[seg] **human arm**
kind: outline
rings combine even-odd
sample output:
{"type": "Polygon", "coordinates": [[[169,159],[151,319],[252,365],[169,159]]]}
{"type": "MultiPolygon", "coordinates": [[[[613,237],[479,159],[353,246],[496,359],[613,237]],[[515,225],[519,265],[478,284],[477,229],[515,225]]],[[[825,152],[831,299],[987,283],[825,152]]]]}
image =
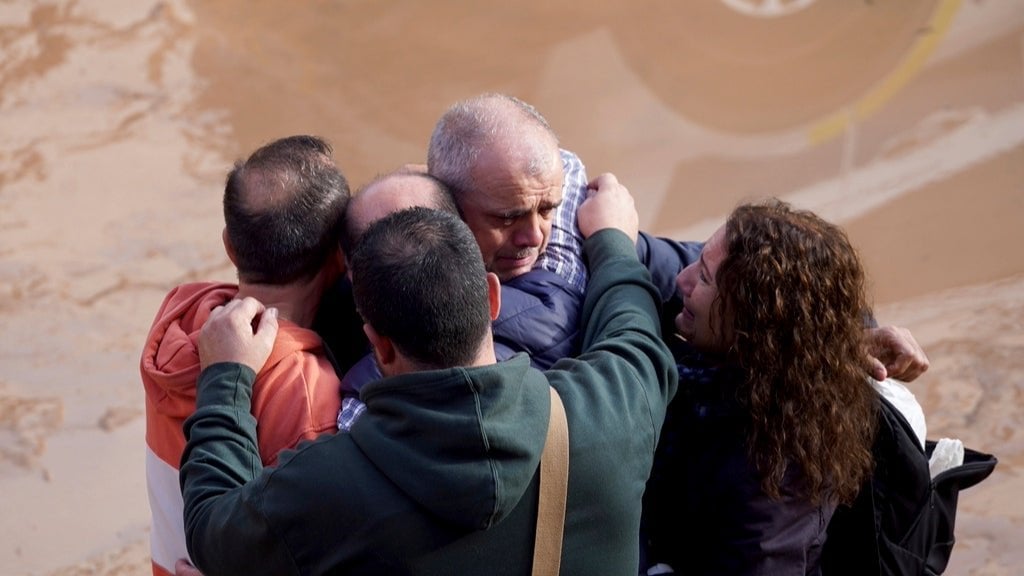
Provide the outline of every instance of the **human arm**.
{"type": "Polygon", "coordinates": [[[258,504],[259,484],[253,482],[263,469],[257,444],[256,421],[251,412],[252,387],[258,369],[263,366],[272,348],[277,326],[274,309],[265,310],[256,300],[245,298],[215,309],[201,331],[199,347],[202,370],[197,386],[196,411],[185,421],[184,430],[187,443],[182,458],[180,479],[184,503],[186,545],[197,569],[208,576],[220,574],[288,574],[296,572],[284,544],[272,534],[258,504]],[[251,325],[258,313],[260,318],[254,331],[251,325]]]}
{"type": "Polygon", "coordinates": [[[365,356],[350,369],[341,380],[341,388],[342,404],[337,419],[337,430],[348,432],[365,410],[365,405],[360,398],[360,390],[367,384],[378,380],[383,377],[372,353],[365,356]]]}
{"type": "Polygon", "coordinates": [[[579,228],[586,237],[584,248],[590,274],[581,314],[582,352],[578,357],[560,360],[545,374],[563,399],[570,427],[570,435],[581,448],[572,452],[571,461],[574,470],[605,471],[597,474],[582,474],[571,480],[568,507],[585,506],[584,502],[602,502],[592,514],[593,521],[611,530],[633,535],[631,547],[634,555],[626,564],[614,565],[603,551],[590,555],[579,573],[636,573],[637,563],[640,505],[666,409],[678,386],[678,371],[659,329],[659,296],[636,252],[637,215],[631,198],[612,175],[598,176],[579,212],[579,228]]]}
{"type": "Polygon", "coordinates": [[[888,325],[880,327],[870,327],[865,329],[868,346],[868,371],[873,378],[880,381],[889,378],[908,382],[917,378],[929,368],[929,361],[924,351],[908,329],[895,326],[888,325]]]}
{"type": "Polygon", "coordinates": [[[591,268],[591,279],[582,312],[582,357],[589,361],[610,364],[605,370],[616,372],[615,364],[621,365],[623,351],[642,352],[639,356],[625,355],[633,377],[627,379],[627,386],[616,393],[625,395],[619,401],[621,405],[637,402],[647,405],[643,412],[645,421],[636,425],[653,425],[655,441],[664,417],[664,411],[678,384],[678,373],[670,352],[661,337],[659,326],[660,299],[647,271],[636,257],[635,245],[632,253],[623,255],[613,249],[623,247],[625,238],[609,229],[616,229],[633,241],[637,236],[637,215],[631,198],[615,179],[603,175],[594,182],[587,201],[580,207],[580,230],[586,236],[585,249],[591,268]],[[635,393],[644,388],[645,394],[635,393]]]}
{"type": "Polygon", "coordinates": [[[205,369],[220,362],[243,364],[255,373],[261,369],[270,355],[278,330],[277,313],[276,308],[266,308],[258,301],[250,297],[232,300],[226,304],[213,309],[207,321],[202,328],[199,341],[199,356],[201,369],[205,369]]]}
{"type": "MultiPolygon", "coordinates": [[[[609,563],[609,557],[601,552],[592,554],[579,573],[635,573],[640,503],[667,405],[678,385],[676,366],[658,328],[658,297],[647,272],[637,259],[632,221],[620,225],[595,212],[603,201],[604,186],[598,187],[580,211],[581,230],[589,235],[583,246],[591,271],[581,317],[582,352],[578,357],[559,361],[547,373],[549,380],[563,398],[570,426],[570,435],[581,448],[571,453],[573,470],[605,471],[597,474],[582,474],[573,481],[569,496],[570,507],[601,501],[592,515],[594,521],[609,530],[632,535],[632,560],[624,565],[609,563]]],[[[610,209],[612,217],[633,213],[635,209],[628,201],[610,209]]]]}
{"type": "Polygon", "coordinates": [[[589,238],[599,231],[609,228],[614,228],[624,233],[635,243],[637,239],[639,218],[635,206],[635,202],[632,196],[612,173],[603,173],[588,184],[587,196],[581,205],[577,213],[579,229],[584,238],[589,238]]]}
{"type": "Polygon", "coordinates": [[[638,235],[636,246],[638,256],[651,275],[651,279],[659,293],[662,305],[661,317],[663,334],[668,335],[675,333],[675,318],[681,312],[683,303],[676,284],[676,279],[680,271],[691,263],[698,260],[704,244],[699,242],[679,241],[654,236],[642,231],[638,235]]]}
{"type": "Polygon", "coordinates": [[[676,278],[681,270],[699,259],[704,242],[681,241],[655,236],[645,232],[640,232],[636,243],[638,256],[640,260],[648,269],[651,274],[653,282],[661,295],[663,302],[680,301],[677,307],[681,307],[681,302],[677,293],[676,278]]]}
{"type": "Polygon", "coordinates": [[[368,383],[381,379],[383,377],[372,353],[367,354],[351,367],[345,374],[341,382],[341,394],[344,396],[353,396],[358,397],[361,389],[368,383]]]}

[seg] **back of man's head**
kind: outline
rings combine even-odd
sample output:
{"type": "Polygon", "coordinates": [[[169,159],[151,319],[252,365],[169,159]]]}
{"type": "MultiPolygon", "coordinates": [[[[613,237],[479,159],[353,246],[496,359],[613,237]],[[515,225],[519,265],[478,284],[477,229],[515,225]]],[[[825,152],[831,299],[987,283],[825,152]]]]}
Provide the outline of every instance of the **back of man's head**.
{"type": "Polygon", "coordinates": [[[445,368],[470,365],[477,356],[490,329],[490,306],[487,276],[477,244],[466,224],[450,213],[419,207],[399,211],[377,221],[369,227],[358,244],[352,258],[354,300],[363,318],[379,335],[390,339],[399,352],[425,368],[445,368]]]}
{"type": "Polygon", "coordinates": [[[256,150],[246,160],[237,162],[227,177],[223,202],[227,238],[231,245],[240,281],[257,284],[281,285],[312,278],[338,250],[338,237],[345,207],[350,195],[347,182],[331,157],[332,149],[328,143],[318,137],[301,135],[276,140],[256,150]]]}
{"type": "Polygon", "coordinates": [[[456,196],[474,189],[474,169],[483,155],[493,154],[524,159],[528,165],[522,171],[531,175],[546,173],[561,166],[557,153],[558,139],[545,118],[531,105],[513,96],[497,93],[486,93],[455,103],[445,112],[434,127],[428,147],[428,172],[447,184],[456,196]]]}
{"type": "Polygon", "coordinates": [[[360,188],[352,197],[345,210],[344,231],[341,237],[342,248],[351,263],[351,257],[358,241],[369,226],[378,219],[400,210],[418,206],[445,211],[458,215],[458,210],[450,191],[442,182],[423,171],[409,168],[403,168],[379,176],[360,188]]]}

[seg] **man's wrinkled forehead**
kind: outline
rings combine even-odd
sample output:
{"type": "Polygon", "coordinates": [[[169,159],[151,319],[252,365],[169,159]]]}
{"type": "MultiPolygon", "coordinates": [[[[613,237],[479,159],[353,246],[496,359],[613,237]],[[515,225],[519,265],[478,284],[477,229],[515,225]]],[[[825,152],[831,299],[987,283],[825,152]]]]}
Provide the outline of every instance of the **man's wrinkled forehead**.
{"type": "Polygon", "coordinates": [[[459,195],[474,203],[498,206],[517,207],[556,204],[561,202],[564,176],[560,162],[546,170],[529,172],[523,169],[516,170],[503,166],[482,164],[476,169],[471,185],[473,189],[459,191],[459,195]]]}
{"type": "Polygon", "coordinates": [[[560,183],[553,183],[549,185],[543,185],[536,182],[530,184],[516,183],[493,184],[465,194],[460,200],[460,206],[465,210],[471,210],[482,211],[493,214],[514,214],[532,211],[541,211],[557,207],[562,201],[562,187],[560,183]]]}

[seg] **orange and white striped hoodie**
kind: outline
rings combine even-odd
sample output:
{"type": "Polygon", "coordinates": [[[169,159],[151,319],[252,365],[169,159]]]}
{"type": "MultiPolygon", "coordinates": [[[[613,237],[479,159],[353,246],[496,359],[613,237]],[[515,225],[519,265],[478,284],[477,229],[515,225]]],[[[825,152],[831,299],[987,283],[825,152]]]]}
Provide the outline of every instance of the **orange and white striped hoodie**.
{"type": "MultiPolygon", "coordinates": [[[[173,575],[175,561],[187,557],[183,521],[183,503],[179,485],[179,465],[185,442],[182,426],[184,421],[195,409],[196,385],[200,371],[197,342],[200,330],[212,309],[233,299],[238,291],[237,285],[221,283],[191,283],[174,288],[165,298],[150,330],[142,356],[140,369],[145,390],[147,451],[146,456],[147,486],[152,515],[151,546],[153,574],[159,576],[173,575]]],[[[279,451],[326,432],[336,431],[336,418],[340,407],[339,380],[325,353],[321,339],[316,333],[281,318],[273,352],[254,383],[252,411],[258,422],[258,445],[264,465],[275,465],[279,451]]]]}

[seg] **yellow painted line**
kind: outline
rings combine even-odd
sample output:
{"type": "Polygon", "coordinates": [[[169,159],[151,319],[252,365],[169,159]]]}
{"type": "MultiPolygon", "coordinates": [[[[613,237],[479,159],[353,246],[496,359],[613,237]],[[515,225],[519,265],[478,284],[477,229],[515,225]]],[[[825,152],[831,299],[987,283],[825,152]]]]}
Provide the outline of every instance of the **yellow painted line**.
{"type": "Polygon", "coordinates": [[[917,40],[899,66],[894,70],[875,88],[847,109],[828,116],[812,125],[808,131],[808,139],[813,146],[841,135],[848,127],[850,123],[862,120],[876,111],[904,87],[923,67],[949,29],[961,4],[961,0],[942,0],[933,14],[928,26],[928,31],[917,40]]]}

